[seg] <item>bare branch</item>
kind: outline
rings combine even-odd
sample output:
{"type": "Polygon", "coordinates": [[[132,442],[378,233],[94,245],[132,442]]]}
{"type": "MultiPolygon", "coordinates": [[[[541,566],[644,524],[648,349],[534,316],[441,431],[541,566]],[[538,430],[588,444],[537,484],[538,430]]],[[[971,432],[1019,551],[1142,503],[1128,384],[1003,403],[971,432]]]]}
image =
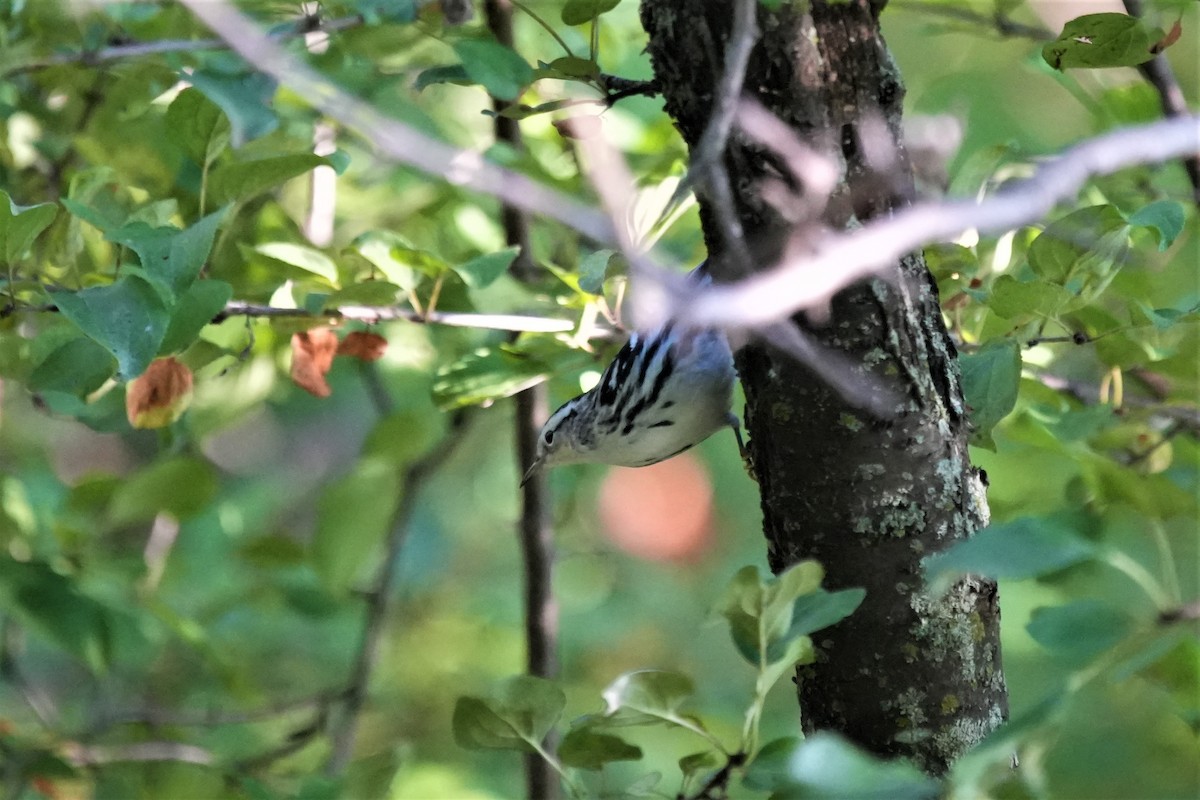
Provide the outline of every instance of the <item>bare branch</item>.
{"type": "Polygon", "coordinates": [[[753,275],[734,285],[715,285],[676,300],[672,315],[696,324],[733,328],[756,326],[786,317],[797,310],[825,305],[839,289],[891,267],[904,254],[934,242],[945,241],[973,229],[986,234],[1003,232],[1040,220],[1059,203],[1072,197],[1092,175],[1111,173],[1128,166],[1160,162],[1200,152],[1200,116],[1188,116],[1115,131],[1080,143],[1041,167],[1032,178],[1010,186],[985,199],[920,203],[847,233],[832,235],[816,244],[813,254],[787,259],[772,270],[753,275]]]}
{"type": "MultiPolygon", "coordinates": [[[[399,564],[399,556],[407,537],[421,489],[432,474],[441,466],[461,440],[465,427],[465,414],[460,412],[451,418],[451,429],[438,447],[428,455],[408,467],[399,486],[400,500],[392,519],[378,573],[366,594],[367,605],[362,635],[341,711],[330,731],[330,753],[325,769],[326,775],[339,775],[345,770],[353,754],[360,713],[366,701],[369,682],[374,668],[388,613],[392,588],[399,564]]],[[[389,412],[390,408],[382,407],[377,410],[382,415],[389,412]]]]}
{"type": "Polygon", "coordinates": [[[757,0],[735,0],[733,7],[733,20],[724,58],[723,70],[709,121],[694,153],[691,170],[705,190],[712,205],[722,237],[725,254],[729,257],[727,275],[737,277],[751,272],[752,259],[745,241],[743,228],[734,203],[733,192],[724,163],[725,150],[739,103],[750,55],[758,36],[756,21],[757,0]]]}
{"type": "Polygon", "coordinates": [[[315,321],[340,320],[360,321],[373,324],[378,322],[396,320],[460,327],[520,332],[560,333],[574,330],[576,324],[567,320],[505,314],[478,314],[434,311],[423,314],[409,308],[386,306],[343,306],[314,313],[304,309],[275,307],[232,300],[213,321],[218,322],[237,316],[264,318],[290,318],[311,319],[315,321]]]}
{"type": "Polygon", "coordinates": [[[181,762],[207,766],[216,763],[216,758],[212,752],[202,747],[179,742],[159,741],[152,741],[120,745],[85,745],[68,742],[63,745],[65,758],[77,767],[123,762],[181,762]]]}
{"type": "Polygon", "coordinates": [[[102,716],[81,738],[93,737],[117,725],[143,725],[151,727],[217,727],[227,725],[240,725],[268,721],[287,715],[317,710],[342,700],[348,694],[346,689],[324,691],[316,695],[271,704],[260,708],[243,711],[231,711],[215,708],[193,711],[181,711],[154,707],[116,712],[102,716]]]}
{"type": "Polygon", "coordinates": [[[403,123],[385,116],[371,105],[350,95],[266,36],[253,21],[226,0],[180,0],[183,4],[253,66],[306,99],[316,108],[351,128],[388,158],[449,182],[492,196],[521,209],[559,221],[599,242],[614,243],[615,235],[610,220],[590,206],[514,171],[499,166],[486,160],[477,152],[460,149],[426,135],[403,123]]]}
{"type": "MultiPolygon", "coordinates": [[[[558,608],[553,594],[552,573],[554,557],[554,536],[549,513],[551,505],[545,472],[538,470],[521,483],[521,515],[517,532],[522,561],[527,673],[550,680],[558,676],[558,608]]],[[[515,436],[518,474],[523,473],[535,459],[540,430],[549,414],[547,386],[543,382],[522,390],[516,395],[515,436]]],[[[506,202],[503,207],[507,244],[521,247],[521,256],[509,269],[519,279],[533,279],[528,216],[506,202]]],[[[530,753],[525,756],[526,795],[533,800],[552,800],[560,795],[560,781],[550,762],[539,754],[530,753]]],[[[513,47],[512,8],[506,0],[484,0],[484,12],[488,28],[503,45],[513,47]]],[[[494,123],[495,137],[518,150],[524,148],[519,121],[496,116],[494,123]]],[[[544,744],[547,752],[554,752],[557,743],[550,736],[544,744]]],[[[502,101],[493,97],[493,104],[498,107],[502,101]]]]}

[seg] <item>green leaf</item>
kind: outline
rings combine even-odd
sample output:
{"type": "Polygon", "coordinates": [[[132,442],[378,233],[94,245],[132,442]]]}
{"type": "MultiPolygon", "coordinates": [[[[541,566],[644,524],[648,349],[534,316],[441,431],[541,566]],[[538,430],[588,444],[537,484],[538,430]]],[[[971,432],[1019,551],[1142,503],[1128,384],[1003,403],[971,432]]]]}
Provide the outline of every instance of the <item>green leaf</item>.
{"type": "Polygon", "coordinates": [[[417,19],[417,0],[353,0],[353,6],[363,18],[368,25],[375,25],[382,22],[410,23],[417,19]]]}
{"type": "Polygon", "coordinates": [[[834,592],[820,590],[800,597],[793,603],[792,620],[787,636],[805,635],[828,627],[851,615],[861,604],[866,595],[866,590],[858,587],[834,592]]]}
{"type": "Polygon", "coordinates": [[[1085,599],[1061,606],[1036,608],[1026,628],[1031,637],[1039,644],[1077,666],[1082,666],[1103,652],[1113,647],[1133,630],[1134,620],[1127,614],[1097,600],[1085,599]]]}
{"type": "Polygon", "coordinates": [[[153,227],[143,222],[130,222],[107,234],[108,240],[128,247],[136,252],[147,277],[168,288],[173,297],[185,291],[196,280],[210,253],[216,232],[224,215],[224,208],[205,217],[187,229],[181,230],[171,226],[153,227]]]}
{"type": "Polygon", "coordinates": [[[231,131],[230,122],[222,110],[199,90],[190,86],[181,92],[169,106],[166,116],[166,123],[174,141],[178,143],[189,157],[203,167],[209,166],[229,146],[231,131]]]}
{"type": "Polygon", "coordinates": [[[1007,273],[997,278],[992,287],[992,293],[987,305],[998,315],[1006,319],[1052,318],[1071,303],[1074,299],[1073,295],[1061,286],[1044,280],[1020,281],[1007,273]]]}
{"type": "Polygon", "coordinates": [[[615,254],[613,250],[603,249],[592,252],[581,259],[578,270],[579,276],[579,289],[587,293],[598,295],[603,292],[603,283],[607,275],[607,271],[611,258],[615,254]]]}
{"type": "Polygon", "coordinates": [[[428,68],[420,72],[414,82],[414,90],[419,92],[431,85],[446,83],[465,86],[474,84],[475,82],[462,64],[455,64],[428,68]]]}
{"type": "Polygon", "coordinates": [[[576,79],[588,79],[597,77],[600,73],[599,65],[593,60],[572,56],[563,56],[555,59],[544,67],[557,77],[576,79]]]}
{"type": "Polygon", "coordinates": [[[706,750],[682,756],[677,763],[686,781],[693,776],[713,770],[719,767],[721,763],[721,757],[713,750],[706,750]]]}
{"type": "Polygon", "coordinates": [[[621,0],[567,0],[561,11],[561,19],[564,24],[573,26],[584,24],[615,8],[621,0]]]}
{"type": "Polygon", "coordinates": [[[51,352],[32,372],[28,380],[28,388],[33,392],[52,391],[66,392],[78,397],[85,397],[100,388],[113,373],[115,365],[112,357],[107,350],[90,338],[77,336],[51,352]]]}
{"type": "Polygon", "coordinates": [[[1185,213],[1182,205],[1176,201],[1160,200],[1143,207],[1129,217],[1128,222],[1132,225],[1152,228],[1157,234],[1159,252],[1163,252],[1172,245],[1183,230],[1185,222],[1185,213]]]}
{"type": "Polygon", "coordinates": [[[114,493],[107,513],[113,525],[122,526],[151,520],[161,513],[168,513],[177,520],[185,520],[203,511],[216,495],[218,484],[214,468],[205,460],[180,456],[156,462],[126,479],[114,493]]]}
{"type": "Polygon", "coordinates": [[[905,761],[884,761],[867,754],[835,733],[819,732],[810,736],[797,748],[788,765],[786,786],[777,796],[790,799],[819,800],[924,800],[939,796],[939,784],[905,761]]]}
{"type": "Polygon", "coordinates": [[[225,163],[212,172],[209,185],[211,199],[218,205],[240,202],[277,187],[292,179],[304,174],[319,166],[329,166],[329,158],[309,153],[300,153],[245,161],[225,163]]]}
{"type": "Polygon", "coordinates": [[[456,702],[452,723],[455,740],[461,746],[468,749],[509,749],[530,752],[544,739],[558,720],[565,705],[565,693],[553,682],[531,676],[515,676],[503,682],[487,698],[463,697],[456,702]]]}
{"type": "Polygon", "coordinates": [[[224,281],[210,280],[201,280],[192,284],[180,298],[171,312],[171,319],[159,349],[159,356],[183,351],[194,343],[202,329],[211,322],[218,313],[222,311],[232,296],[232,286],[224,281]]]}
{"type": "Polygon", "coordinates": [[[482,289],[490,285],[502,275],[509,267],[518,254],[520,247],[513,246],[497,252],[476,257],[454,269],[468,287],[475,289],[482,289]]]}
{"type": "Polygon", "coordinates": [[[320,251],[308,246],[287,242],[275,242],[258,245],[254,250],[265,256],[324,278],[331,285],[338,286],[338,273],[336,264],[331,258],[320,251]]]}
{"type": "Polygon", "coordinates": [[[52,292],[51,297],[63,315],[117,358],[121,377],[127,381],[141,374],[157,354],[169,322],[169,313],[159,294],[147,281],[128,274],[109,286],[94,287],[75,292],[52,292]]]}
{"type": "Polygon", "coordinates": [[[393,283],[381,280],[365,280],[337,290],[327,296],[323,304],[323,309],[332,309],[342,306],[350,305],[371,306],[390,306],[395,305],[400,287],[393,283]]]}
{"type": "Polygon", "coordinates": [[[991,433],[993,428],[1015,408],[1020,378],[1022,360],[1017,342],[1007,339],[999,339],[987,343],[975,353],[964,354],[960,360],[964,396],[969,407],[972,426],[971,443],[995,451],[995,447],[991,433]]]}
{"type": "Polygon", "coordinates": [[[1086,302],[1098,296],[1109,283],[1127,258],[1129,247],[1129,227],[1119,211],[1110,204],[1080,209],[1052,223],[1030,245],[1028,255],[1029,265],[1039,277],[1062,286],[1086,302]]]}
{"type": "Polygon", "coordinates": [[[52,203],[45,203],[29,206],[17,206],[6,192],[0,189],[0,252],[8,265],[18,262],[25,254],[39,234],[52,223],[57,213],[57,206],[52,203]]]}
{"type": "Polygon", "coordinates": [[[582,729],[575,729],[568,732],[559,746],[558,755],[561,762],[566,766],[590,770],[599,770],[609,762],[638,760],[642,758],[642,750],[614,735],[582,729]]]}
{"type": "Polygon", "coordinates": [[[105,672],[112,662],[115,615],[114,610],[81,592],[72,580],[40,562],[19,562],[9,558],[0,559],[0,608],[16,617],[25,625],[40,632],[97,673],[105,672]]]}
{"type": "Polygon", "coordinates": [[[482,86],[493,96],[503,100],[515,100],[534,78],[533,68],[510,48],[490,39],[467,39],[454,43],[454,50],[463,63],[463,68],[471,79],[482,86]]]}
{"type": "Polygon", "coordinates": [[[784,662],[783,667],[790,667],[811,651],[811,643],[797,642],[806,632],[817,629],[804,627],[830,617],[838,610],[847,606],[851,595],[858,597],[847,613],[861,601],[860,590],[853,590],[829,601],[828,607],[821,599],[800,602],[820,591],[824,571],[816,561],[808,560],[793,565],[778,576],[763,581],[756,566],[743,567],[734,577],[714,609],[728,620],[735,645],[743,657],[755,667],[784,662]],[[794,613],[798,606],[806,615],[798,620],[794,613]],[[766,652],[760,650],[765,644],[766,652]]]}
{"type": "Polygon", "coordinates": [[[206,69],[197,69],[188,74],[188,81],[225,112],[231,125],[231,138],[235,146],[260,137],[276,129],[280,122],[273,109],[272,99],[275,93],[276,85],[273,79],[260,72],[226,74],[206,69]]]}
{"type": "Polygon", "coordinates": [[[789,766],[792,756],[803,740],[795,736],[788,736],[773,740],[762,746],[755,758],[747,767],[744,774],[743,783],[747,788],[757,791],[772,792],[787,785],[789,777],[789,766]]]}
{"type": "Polygon", "coordinates": [[[365,458],[347,475],[327,485],[317,503],[317,526],[312,545],[312,565],[327,590],[335,594],[342,594],[352,587],[361,569],[367,564],[389,530],[400,496],[399,474],[395,463],[383,459],[365,458]]]}
{"type": "Polygon", "coordinates": [[[655,670],[638,670],[621,675],[603,691],[602,696],[606,704],[604,715],[610,718],[620,715],[617,721],[621,724],[643,724],[647,722],[664,722],[677,725],[686,722],[678,710],[692,695],[694,688],[691,680],[682,674],[655,670]]]}
{"type": "Polygon", "coordinates": [[[525,355],[505,347],[479,349],[440,369],[433,386],[434,400],[444,410],[464,407],[512,395],[543,380],[555,370],[545,359],[532,355],[525,355]]]}
{"type": "Polygon", "coordinates": [[[1096,548],[1090,541],[1080,536],[1064,522],[1051,517],[1024,517],[1004,523],[994,523],[942,553],[926,559],[926,574],[940,586],[949,586],[960,574],[973,573],[1003,579],[1026,579],[1053,572],[1090,559],[1096,554],[1096,548]]]}
{"type": "Polygon", "coordinates": [[[1057,39],[1045,45],[1042,51],[1043,60],[1056,70],[1072,68],[1101,68],[1139,65],[1153,58],[1152,46],[1160,36],[1148,30],[1138,18],[1118,13],[1098,13],[1085,15],[1068,21],[1057,39]]]}

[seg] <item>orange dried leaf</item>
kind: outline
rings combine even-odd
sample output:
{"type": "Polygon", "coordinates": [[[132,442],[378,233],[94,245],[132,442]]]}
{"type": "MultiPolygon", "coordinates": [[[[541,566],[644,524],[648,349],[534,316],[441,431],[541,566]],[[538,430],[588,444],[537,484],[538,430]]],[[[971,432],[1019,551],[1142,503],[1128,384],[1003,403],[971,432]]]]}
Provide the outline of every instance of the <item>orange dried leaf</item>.
{"type": "Polygon", "coordinates": [[[356,358],[369,362],[375,361],[382,357],[387,348],[388,342],[384,337],[376,333],[356,331],[348,334],[338,347],[338,354],[356,358]]]}
{"type": "Polygon", "coordinates": [[[1150,47],[1150,52],[1156,54],[1160,53],[1175,43],[1180,39],[1182,32],[1182,18],[1179,18],[1165,36],[1150,47]]]}
{"type": "Polygon", "coordinates": [[[331,367],[333,359],[338,349],[338,340],[335,332],[327,327],[294,334],[291,341],[292,351],[291,377],[295,384],[318,397],[328,397],[332,391],[325,378],[331,367]]]}
{"type": "Polygon", "coordinates": [[[190,404],[193,386],[193,375],[190,369],[171,356],[154,360],[143,374],[129,382],[126,389],[126,404],[127,416],[131,426],[140,429],[162,428],[176,421],[184,412],[190,404]]]}

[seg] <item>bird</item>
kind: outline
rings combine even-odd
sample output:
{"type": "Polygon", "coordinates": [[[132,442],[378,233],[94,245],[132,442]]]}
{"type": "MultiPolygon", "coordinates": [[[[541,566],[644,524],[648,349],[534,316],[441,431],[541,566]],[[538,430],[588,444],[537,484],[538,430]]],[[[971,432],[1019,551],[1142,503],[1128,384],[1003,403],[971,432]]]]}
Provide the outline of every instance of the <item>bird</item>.
{"type": "MultiPolygon", "coordinates": [[[[522,487],[540,469],[581,462],[640,467],[658,463],[691,448],[725,426],[733,428],[741,454],[745,455],[738,418],[731,410],[736,373],[731,349],[725,334],[719,329],[691,326],[675,319],[645,332],[633,332],[592,389],[567,401],[547,418],[538,435],[535,458],[521,481],[522,487]]],[[[692,272],[698,281],[708,281],[703,264],[692,272]]]]}

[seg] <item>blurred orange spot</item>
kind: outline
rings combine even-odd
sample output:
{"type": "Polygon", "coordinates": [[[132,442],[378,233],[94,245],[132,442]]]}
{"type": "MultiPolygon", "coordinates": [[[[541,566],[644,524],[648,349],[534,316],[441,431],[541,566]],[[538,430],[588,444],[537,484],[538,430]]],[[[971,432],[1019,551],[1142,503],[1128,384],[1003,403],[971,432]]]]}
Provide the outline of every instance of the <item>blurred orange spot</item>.
{"type": "Polygon", "coordinates": [[[712,488],[710,478],[698,459],[689,452],[668,460],[642,468],[613,467],[602,484],[598,498],[598,513],[604,533],[617,547],[636,557],[653,561],[698,560],[712,544],[712,488]]]}
{"type": "Polygon", "coordinates": [[[298,386],[318,397],[328,397],[331,393],[331,389],[326,381],[325,376],[331,368],[333,359],[338,347],[338,339],[336,333],[328,328],[320,328],[294,334],[291,341],[292,353],[291,377],[298,386]]]}

